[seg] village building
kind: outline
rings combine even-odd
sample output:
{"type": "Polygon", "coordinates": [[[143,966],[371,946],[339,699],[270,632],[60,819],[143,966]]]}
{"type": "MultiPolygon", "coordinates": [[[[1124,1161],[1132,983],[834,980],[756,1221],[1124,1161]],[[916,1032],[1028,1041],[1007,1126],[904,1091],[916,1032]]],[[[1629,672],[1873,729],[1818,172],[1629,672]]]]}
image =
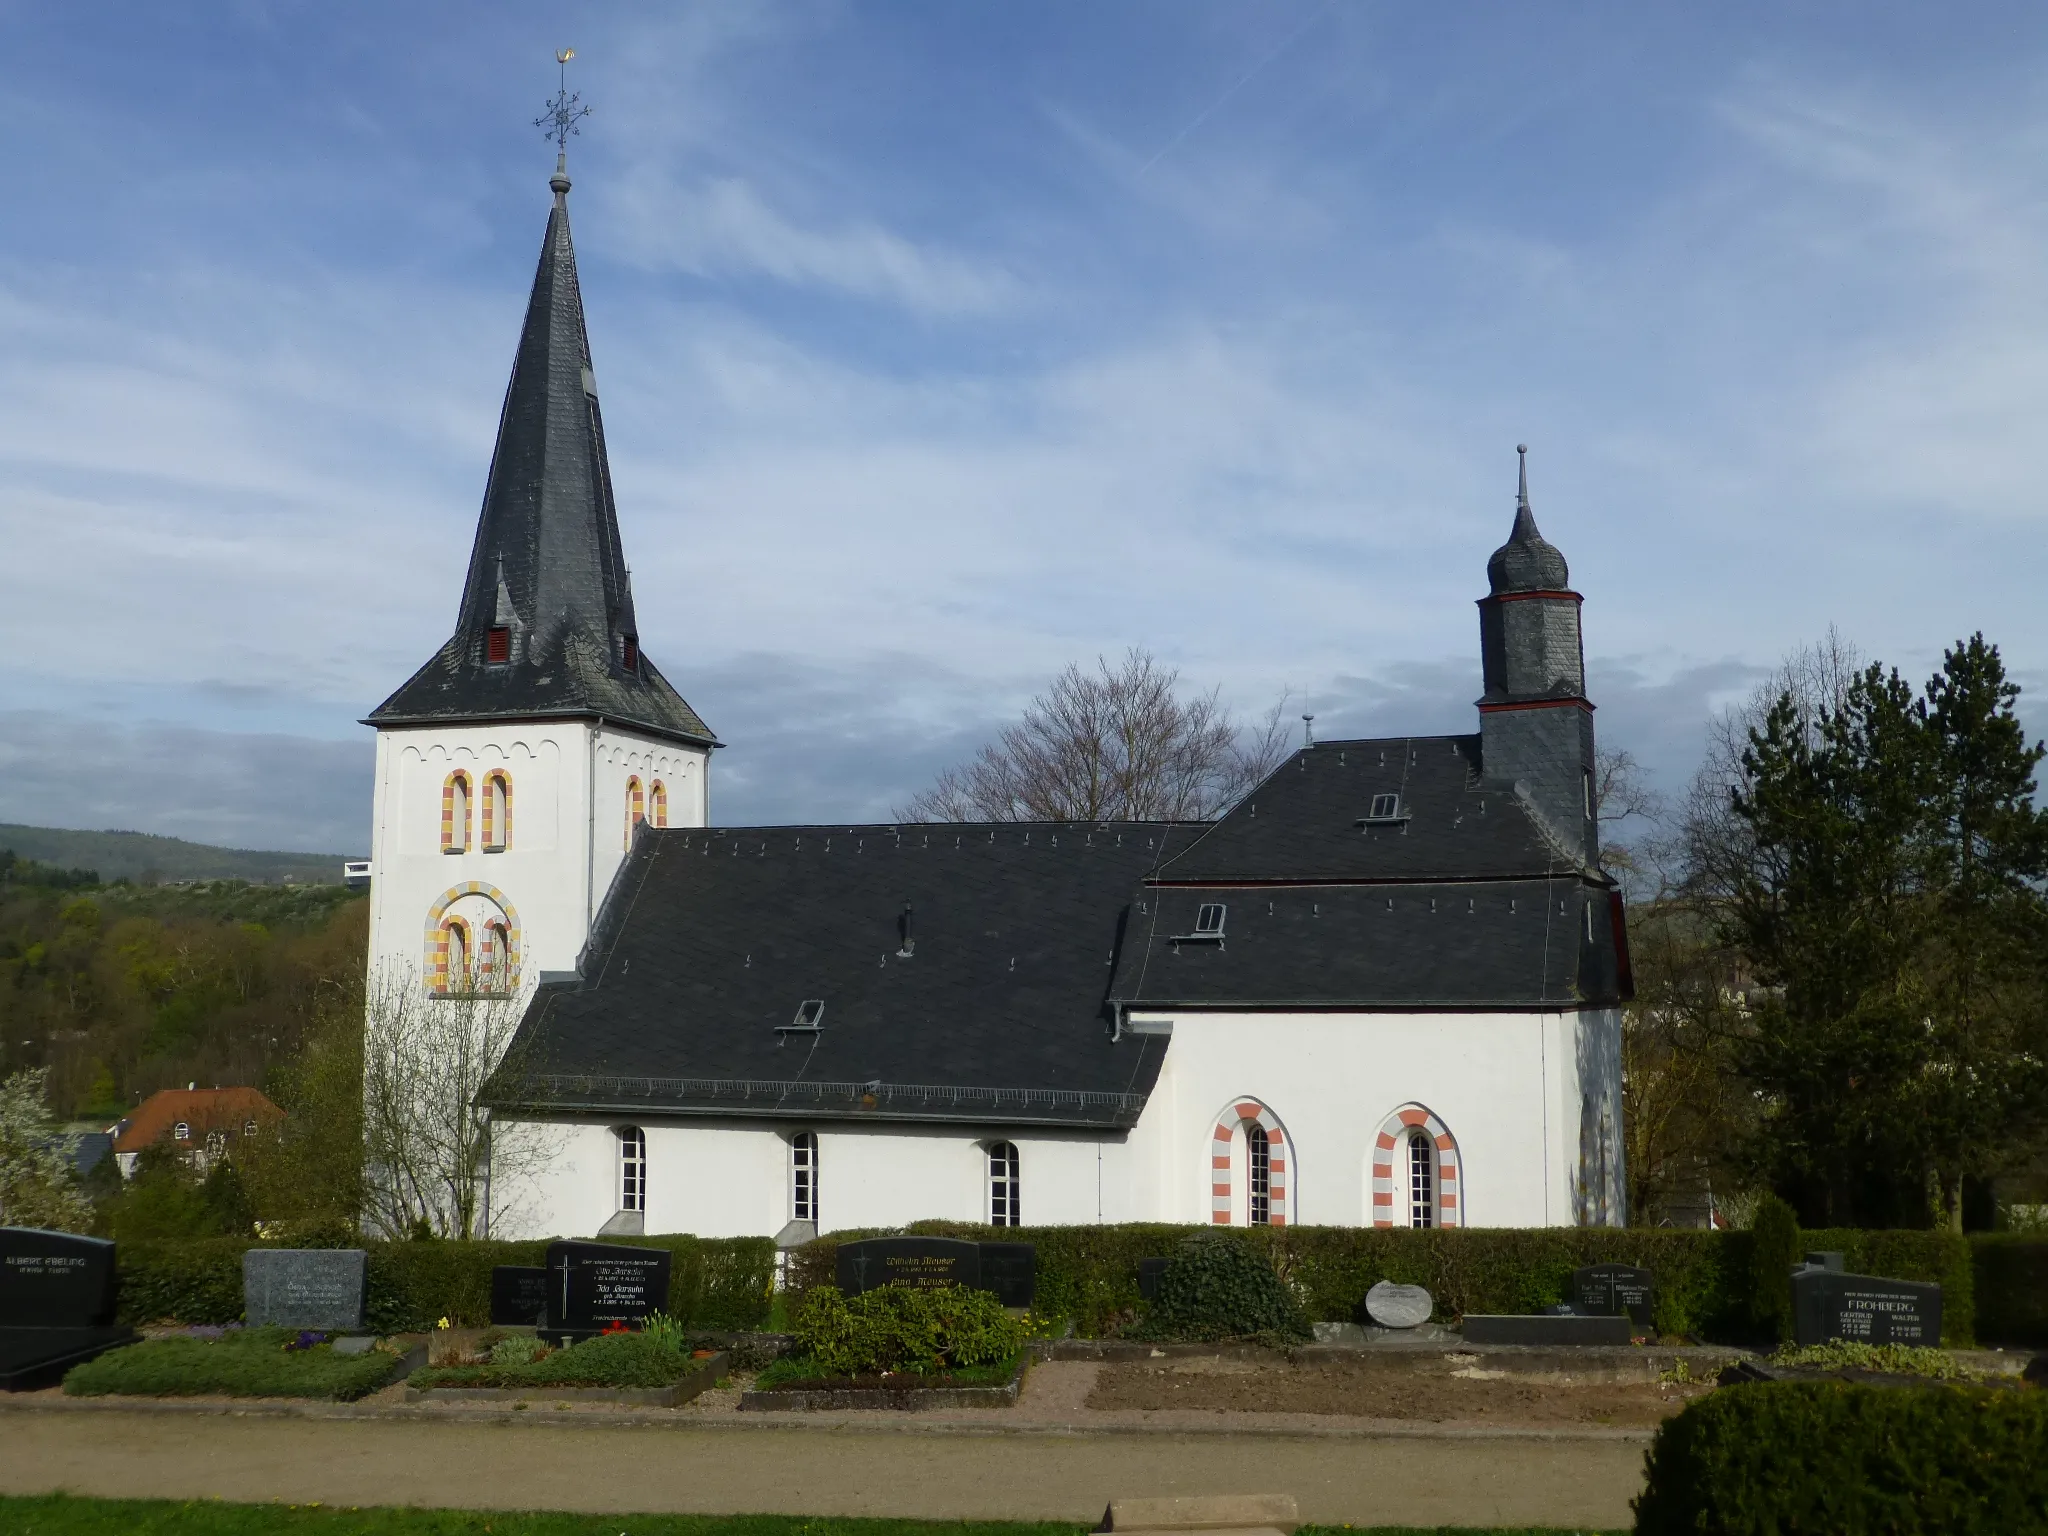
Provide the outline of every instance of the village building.
{"type": "Polygon", "coordinates": [[[159,1089],[106,1131],[122,1178],[133,1178],[141,1155],[150,1147],[166,1146],[196,1173],[203,1174],[215,1159],[231,1153],[236,1146],[278,1127],[285,1112],[257,1088],[239,1085],[201,1089],[191,1083],[186,1090],[159,1089]]]}
{"type": "Polygon", "coordinates": [[[1564,557],[1538,533],[1523,480],[1508,540],[1489,560],[1478,622],[1484,686],[1474,733],[1307,744],[1216,823],[709,826],[709,776],[717,739],[643,650],[619,532],[567,216],[570,181],[560,167],[453,635],[367,722],[377,729],[370,962],[377,980],[448,998],[496,997],[522,1012],[516,1041],[481,1099],[500,1128],[543,1138],[549,1154],[494,1236],[652,1232],[782,1235],[942,1218],[1007,1225],[1145,1221],[1409,1226],[1619,1224],[1623,1218],[1619,1007],[1630,989],[1620,896],[1599,865],[1592,704],[1586,694],[1579,611],[1564,557]]]}

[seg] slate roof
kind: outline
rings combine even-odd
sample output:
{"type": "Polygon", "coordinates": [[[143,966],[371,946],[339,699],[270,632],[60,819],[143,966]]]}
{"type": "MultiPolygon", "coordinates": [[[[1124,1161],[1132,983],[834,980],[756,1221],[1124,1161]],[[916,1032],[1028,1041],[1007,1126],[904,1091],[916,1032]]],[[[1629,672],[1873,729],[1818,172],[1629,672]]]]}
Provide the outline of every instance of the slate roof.
{"type": "Polygon", "coordinates": [[[559,171],[551,183],[555,195],[503,409],[455,632],[433,657],[364,722],[381,727],[519,718],[599,717],[673,739],[715,746],[714,734],[638,648],[637,622],[621,542],[567,214],[568,177],[559,171]],[[509,659],[495,663],[487,659],[486,633],[500,627],[508,631],[509,659]]]}
{"type": "Polygon", "coordinates": [[[1114,1127],[1134,1124],[1159,1070],[1164,1040],[1114,1035],[1105,1001],[1114,975],[1126,906],[1148,872],[1199,830],[1165,823],[643,830],[611,891],[584,959],[581,985],[542,987],[485,1102],[628,1113],[651,1108],[786,1118],[907,1119],[1114,1127]],[[826,1005],[814,1034],[786,1030],[807,998],[826,1005]],[[910,955],[899,922],[910,904],[910,955]]]}

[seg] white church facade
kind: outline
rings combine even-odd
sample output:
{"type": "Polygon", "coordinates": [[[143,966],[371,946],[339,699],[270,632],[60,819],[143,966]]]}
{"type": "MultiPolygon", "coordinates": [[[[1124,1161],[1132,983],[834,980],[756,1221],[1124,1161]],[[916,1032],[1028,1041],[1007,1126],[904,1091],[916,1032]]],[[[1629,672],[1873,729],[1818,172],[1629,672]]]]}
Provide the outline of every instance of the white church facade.
{"type": "Polygon", "coordinates": [[[640,649],[558,166],[546,236],[503,412],[454,635],[378,710],[370,953],[373,986],[418,988],[432,1005],[484,996],[520,1015],[516,1040],[479,1101],[500,1128],[546,1148],[521,1190],[499,1190],[496,1237],[651,1232],[779,1236],[943,1218],[1008,1226],[1107,1222],[1495,1226],[1620,1223],[1623,1211],[1619,1010],[1630,986],[1619,895],[1600,867],[1579,611],[1563,557],[1537,533],[1525,489],[1479,605],[1485,691],[1472,735],[1315,742],[1214,823],[711,827],[709,784],[717,738],[640,649]]]}

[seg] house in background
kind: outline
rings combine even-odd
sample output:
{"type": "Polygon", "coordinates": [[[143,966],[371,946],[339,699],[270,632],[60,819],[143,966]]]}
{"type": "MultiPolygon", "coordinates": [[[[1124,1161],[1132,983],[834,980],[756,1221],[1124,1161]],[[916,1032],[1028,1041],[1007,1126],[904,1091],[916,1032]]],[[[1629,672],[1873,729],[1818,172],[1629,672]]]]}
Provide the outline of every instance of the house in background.
{"type": "Polygon", "coordinates": [[[193,1083],[185,1090],[161,1089],[107,1131],[113,1138],[113,1151],[123,1179],[133,1177],[142,1151],[163,1142],[179,1152],[196,1172],[204,1173],[212,1160],[240,1142],[278,1125],[285,1113],[255,1087],[231,1086],[200,1090],[193,1083]]]}

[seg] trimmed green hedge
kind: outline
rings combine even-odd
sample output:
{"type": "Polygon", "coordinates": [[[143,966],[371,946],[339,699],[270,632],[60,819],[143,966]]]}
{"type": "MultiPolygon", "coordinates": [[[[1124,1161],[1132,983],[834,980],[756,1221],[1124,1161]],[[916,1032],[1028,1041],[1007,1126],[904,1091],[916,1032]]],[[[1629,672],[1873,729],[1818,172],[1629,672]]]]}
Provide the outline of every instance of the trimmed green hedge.
{"type": "Polygon", "coordinates": [[[2007,1234],[1982,1234],[1971,1237],[1977,1316],[1977,1334],[1986,1344],[2048,1348],[2048,1239],[2007,1234]]]}
{"type": "Polygon", "coordinates": [[[1966,1536],[2038,1531],[2048,1522],[2048,1393],[2025,1389],[1869,1387],[1827,1382],[1780,1382],[1736,1386],[1695,1401],[1661,1427],[1648,1455],[1646,1488],[1635,1502],[1637,1536],[1713,1531],[1724,1536],[1865,1536],[1966,1536]]]}
{"type": "MultiPolygon", "coordinates": [[[[488,1324],[492,1267],[499,1265],[541,1265],[547,1242],[431,1241],[359,1244],[368,1251],[367,1326],[382,1333],[431,1329],[444,1316],[457,1326],[488,1324]]],[[[119,1246],[119,1320],[132,1326],[147,1323],[222,1324],[242,1319],[242,1254],[252,1247],[280,1246],[230,1238],[119,1246]]],[[[687,1234],[617,1240],[627,1246],[667,1248],[674,1255],[667,1312],[688,1326],[709,1331],[749,1331],[767,1326],[775,1252],[769,1238],[703,1239],[687,1234]]]]}
{"type": "MultiPolygon", "coordinates": [[[[1436,1319],[1448,1322],[1465,1313],[1531,1313],[1563,1300],[1574,1268],[1615,1261],[1649,1268],[1656,1275],[1655,1326],[1664,1334],[1756,1343],[1758,1332],[1749,1297],[1750,1233],[1612,1228],[1458,1229],[1299,1227],[1242,1229],[1296,1289],[1313,1321],[1365,1321],[1364,1295],[1380,1279],[1426,1286],[1436,1302],[1436,1319]]],[[[1138,1316],[1137,1264],[1141,1258],[1172,1256],[1185,1238],[1212,1228],[1161,1224],[997,1229],[961,1223],[920,1222],[909,1232],[985,1240],[1030,1241],[1037,1246],[1036,1312],[1073,1321],[1082,1336],[1098,1337],[1119,1330],[1138,1316]]],[[[1802,1250],[1841,1249],[1852,1271],[1941,1283],[1944,1288],[1944,1343],[1959,1347],[1974,1342],[1971,1251],[1967,1240],[1939,1231],[1802,1231],[1802,1250]]],[[[851,1231],[822,1236],[793,1256],[790,1282],[798,1291],[833,1282],[837,1244],[877,1233],[851,1231]]]]}

